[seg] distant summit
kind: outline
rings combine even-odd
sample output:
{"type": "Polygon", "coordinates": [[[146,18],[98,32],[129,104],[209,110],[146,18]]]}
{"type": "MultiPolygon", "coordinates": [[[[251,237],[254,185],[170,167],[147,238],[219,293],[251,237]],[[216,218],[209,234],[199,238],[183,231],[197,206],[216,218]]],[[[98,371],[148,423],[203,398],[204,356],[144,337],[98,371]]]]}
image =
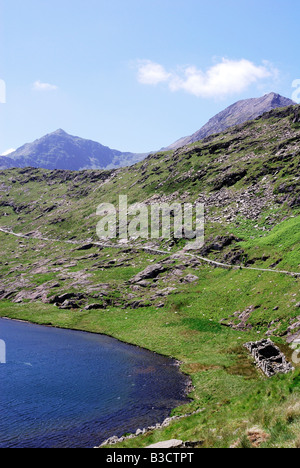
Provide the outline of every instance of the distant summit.
{"type": "Polygon", "coordinates": [[[51,134],[53,135],[64,136],[68,135],[67,132],[66,133],[63,129],[60,129],[56,130],[56,131],[51,134]]]}
{"type": "Polygon", "coordinates": [[[281,107],[285,107],[297,104],[290,99],[283,97],[273,92],[271,93],[259,98],[255,98],[239,101],[224,110],[209,120],[209,122],[191,136],[183,137],[164,149],[175,149],[195,142],[205,138],[213,134],[219,133],[230,127],[241,124],[254,119],[273,109],[281,107]]]}
{"type": "MultiPolygon", "coordinates": [[[[42,168],[52,170],[56,169],[63,170],[107,169],[130,166],[146,158],[149,153],[132,153],[115,150],[94,141],[70,135],[62,129],[59,129],[31,143],[26,144],[9,154],[3,154],[0,158],[0,169],[7,169],[15,167],[27,167],[42,168]]],[[[230,127],[252,120],[273,109],[297,104],[291,100],[274,93],[270,93],[260,98],[249,99],[237,102],[215,116],[203,127],[192,135],[181,139],[164,149],[172,150],[195,142],[213,134],[221,132],[230,127]]]]}
{"type": "Polygon", "coordinates": [[[147,154],[126,153],[116,150],[111,149],[96,142],[69,135],[63,129],[59,129],[54,132],[46,135],[39,139],[31,143],[27,143],[6,157],[0,157],[0,168],[5,169],[15,167],[31,167],[48,169],[52,170],[56,169],[65,170],[102,169],[116,167],[120,167],[133,164],[144,158],[147,154]]]}

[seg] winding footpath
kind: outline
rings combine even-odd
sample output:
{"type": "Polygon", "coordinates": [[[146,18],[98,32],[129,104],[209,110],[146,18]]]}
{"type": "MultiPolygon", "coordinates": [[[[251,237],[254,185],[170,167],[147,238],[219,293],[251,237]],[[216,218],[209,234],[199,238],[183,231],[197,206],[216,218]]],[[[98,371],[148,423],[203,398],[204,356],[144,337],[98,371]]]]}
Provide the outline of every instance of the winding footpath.
{"type": "MultiPolygon", "coordinates": [[[[287,275],[295,277],[300,277],[300,272],[292,272],[284,270],[268,269],[259,268],[253,267],[249,267],[242,265],[237,265],[239,266],[219,262],[206,258],[196,254],[192,254],[184,249],[176,253],[195,258],[212,265],[216,267],[225,269],[242,270],[250,270],[260,272],[268,272],[287,275]]],[[[127,244],[123,246],[113,244],[109,244],[98,242],[87,242],[87,243],[104,248],[129,249],[128,248],[135,250],[140,250],[157,255],[170,255],[170,252],[145,246],[135,246],[127,244]]],[[[50,242],[54,242],[70,244],[77,245],[82,245],[85,243],[82,241],[64,240],[56,239],[52,239],[44,237],[37,237],[30,234],[16,233],[5,228],[0,227],[0,232],[20,238],[27,239],[32,239],[45,241],[50,242]]]]}

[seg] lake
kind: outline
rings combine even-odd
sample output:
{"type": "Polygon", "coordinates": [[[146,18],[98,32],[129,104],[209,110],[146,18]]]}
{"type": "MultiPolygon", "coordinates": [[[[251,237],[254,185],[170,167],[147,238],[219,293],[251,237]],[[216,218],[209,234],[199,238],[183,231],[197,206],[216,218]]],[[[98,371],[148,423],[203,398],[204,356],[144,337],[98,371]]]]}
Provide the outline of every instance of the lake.
{"type": "Polygon", "coordinates": [[[0,341],[5,342],[6,354],[6,363],[0,364],[0,448],[90,448],[100,444],[110,436],[134,432],[139,428],[144,428],[162,421],[169,416],[172,409],[189,401],[184,392],[189,379],[181,373],[173,360],[134,346],[128,345],[106,336],[77,331],[59,329],[0,319],[0,341]]]}

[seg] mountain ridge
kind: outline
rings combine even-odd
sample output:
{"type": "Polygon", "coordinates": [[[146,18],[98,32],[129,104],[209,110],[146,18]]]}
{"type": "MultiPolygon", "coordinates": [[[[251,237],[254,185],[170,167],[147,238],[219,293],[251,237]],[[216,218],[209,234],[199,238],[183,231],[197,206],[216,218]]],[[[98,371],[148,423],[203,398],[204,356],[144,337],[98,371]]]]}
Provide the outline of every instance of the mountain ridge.
{"type": "Polygon", "coordinates": [[[176,149],[203,139],[213,134],[216,134],[236,125],[241,124],[254,119],[273,109],[297,104],[290,99],[273,92],[272,92],[259,98],[252,98],[238,101],[214,116],[201,128],[190,136],[183,137],[173,143],[164,149],[165,150],[176,149]]]}
{"type": "MultiPolygon", "coordinates": [[[[27,143],[11,153],[1,156],[0,163],[0,169],[31,167],[53,170],[61,170],[110,169],[131,166],[145,159],[148,155],[157,152],[139,153],[124,152],[110,148],[92,140],[86,139],[71,135],[60,128],[40,138],[31,143],[27,143]]],[[[236,102],[213,117],[199,130],[192,135],[178,140],[162,150],[170,150],[177,149],[223,131],[236,125],[241,124],[259,117],[263,114],[277,108],[285,107],[296,104],[291,100],[275,93],[270,93],[262,97],[248,99],[236,102]]]]}
{"type": "Polygon", "coordinates": [[[138,162],[145,157],[148,153],[139,153],[123,152],[110,148],[92,140],[86,139],[71,135],[60,128],[55,131],[44,136],[31,143],[26,143],[15,151],[7,156],[2,156],[0,160],[0,167],[3,169],[15,167],[31,167],[56,170],[108,169],[114,167],[121,167],[138,162]]]}

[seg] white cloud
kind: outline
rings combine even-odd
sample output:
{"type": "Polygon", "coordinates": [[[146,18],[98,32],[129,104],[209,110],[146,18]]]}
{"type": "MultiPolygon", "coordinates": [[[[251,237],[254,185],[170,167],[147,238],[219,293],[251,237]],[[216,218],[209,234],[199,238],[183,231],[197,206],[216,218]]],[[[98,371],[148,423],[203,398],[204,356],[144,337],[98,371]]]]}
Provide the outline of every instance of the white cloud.
{"type": "Polygon", "coordinates": [[[263,62],[263,65],[256,65],[252,62],[246,59],[236,60],[231,60],[223,58],[221,62],[214,65],[206,71],[201,70],[194,66],[189,66],[182,68],[178,71],[169,73],[162,65],[148,61],[140,64],[138,72],[138,81],[144,84],[149,84],[156,85],[162,82],[167,82],[170,90],[173,92],[183,90],[195,96],[204,98],[217,97],[224,97],[228,95],[239,93],[246,90],[249,86],[267,78],[277,78],[278,74],[278,70],[274,69],[268,62],[263,62]]]}
{"type": "Polygon", "coordinates": [[[38,80],[33,85],[33,89],[39,91],[54,91],[58,89],[59,88],[55,85],[50,84],[48,83],[44,83],[38,80]]]}
{"type": "Polygon", "coordinates": [[[165,82],[172,78],[171,74],[167,73],[162,65],[146,60],[148,61],[143,61],[139,63],[138,74],[138,81],[143,84],[156,85],[162,82],[165,82]]]}
{"type": "Polygon", "coordinates": [[[1,156],[7,156],[17,150],[16,149],[12,148],[10,149],[9,149],[2,153],[1,156]]]}

